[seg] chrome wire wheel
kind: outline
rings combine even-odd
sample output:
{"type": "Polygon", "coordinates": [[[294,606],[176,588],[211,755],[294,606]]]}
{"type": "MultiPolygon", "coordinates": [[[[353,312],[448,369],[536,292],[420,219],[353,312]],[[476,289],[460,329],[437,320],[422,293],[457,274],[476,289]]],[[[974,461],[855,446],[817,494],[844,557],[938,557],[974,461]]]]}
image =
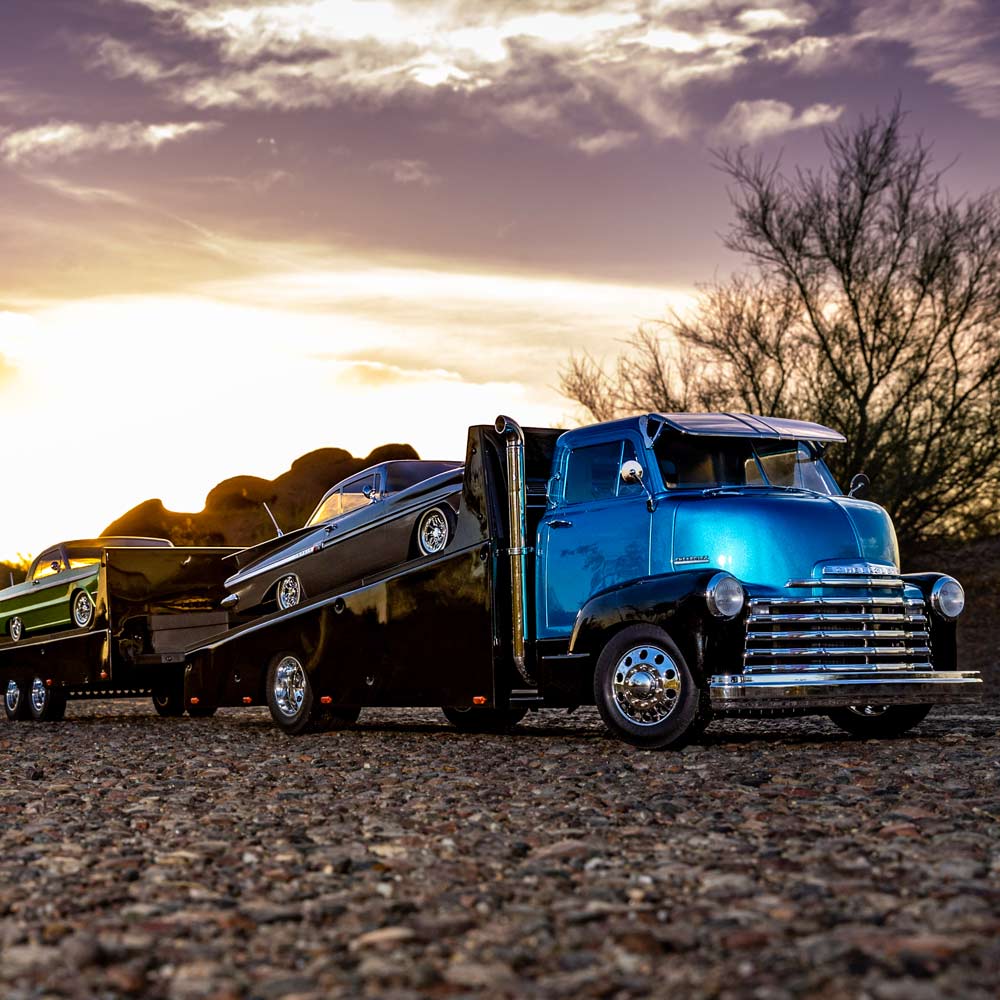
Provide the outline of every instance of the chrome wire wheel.
{"type": "Polygon", "coordinates": [[[619,658],[612,677],[612,693],[615,706],[624,718],[637,726],[654,726],[660,724],[670,716],[679,702],[682,689],[682,676],[669,652],[653,644],[643,644],[630,649],[619,658]]]}
{"type": "Polygon", "coordinates": [[[72,616],[74,624],[80,628],[85,628],[89,626],[93,620],[94,610],[94,605],[88,593],[84,591],[79,591],[74,597],[72,601],[72,616]]]}
{"type": "Polygon", "coordinates": [[[22,638],[24,629],[22,620],[19,616],[15,616],[9,620],[8,628],[11,638],[14,642],[18,642],[22,638]]]}
{"type": "Polygon", "coordinates": [[[49,699],[49,692],[41,678],[35,677],[32,682],[30,696],[31,706],[35,715],[40,716],[44,711],[49,699]]]}
{"type": "Polygon", "coordinates": [[[280,609],[287,610],[299,604],[302,598],[302,588],[298,577],[292,573],[282,578],[277,585],[276,594],[277,604],[280,609]]]}
{"type": "Polygon", "coordinates": [[[21,705],[21,690],[19,685],[13,680],[9,680],[5,693],[5,706],[8,717],[13,718],[17,716],[21,705]]]}
{"type": "Polygon", "coordinates": [[[307,678],[303,667],[299,660],[293,656],[286,656],[278,663],[275,673],[273,687],[273,703],[281,714],[288,719],[294,719],[301,713],[307,690],[307,678]]]}
{"type": "Polygon", "coordinates": [[[858,705],[854,706],[848,706],[848,711],[858,716],[865,718],[874,718],[882,716],[888,711],[889,706],[881,705],[858,705]]]}
{"type": "Polygon", "coordinates": [[[418,542],[421,552],[426,555],[432,555],[441,552],[447,545],[450,535],[450,524],[444,511],[436,507],[423,514],[418,527],[418,542]]]}

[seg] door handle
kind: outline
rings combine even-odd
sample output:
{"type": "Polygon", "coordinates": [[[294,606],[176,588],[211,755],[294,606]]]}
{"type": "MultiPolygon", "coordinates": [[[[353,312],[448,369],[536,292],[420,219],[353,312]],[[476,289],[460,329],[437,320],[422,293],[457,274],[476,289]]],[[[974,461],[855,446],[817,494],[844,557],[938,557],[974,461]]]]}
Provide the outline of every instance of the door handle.
{"type": "Polygon", "coordinates": [[[559,528],[567,528],[572,526],[573,521],[558,519],[547,522],[549,527],[554,529],[559,528]]]}

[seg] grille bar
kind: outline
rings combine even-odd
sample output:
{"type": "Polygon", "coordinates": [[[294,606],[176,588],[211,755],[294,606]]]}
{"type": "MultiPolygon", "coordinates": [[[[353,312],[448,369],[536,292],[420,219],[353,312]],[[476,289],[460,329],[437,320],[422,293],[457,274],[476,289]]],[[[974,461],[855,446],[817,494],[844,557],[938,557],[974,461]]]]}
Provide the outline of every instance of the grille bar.
{"type": "Polygon", "coordinates": [[[873,670],[932,670],[928,620],[922,599],[890,595],[883,597],[860,595],[855,597],[756,598],[750,601],[744,656],[744,673],[799,672],[873,670]]]}

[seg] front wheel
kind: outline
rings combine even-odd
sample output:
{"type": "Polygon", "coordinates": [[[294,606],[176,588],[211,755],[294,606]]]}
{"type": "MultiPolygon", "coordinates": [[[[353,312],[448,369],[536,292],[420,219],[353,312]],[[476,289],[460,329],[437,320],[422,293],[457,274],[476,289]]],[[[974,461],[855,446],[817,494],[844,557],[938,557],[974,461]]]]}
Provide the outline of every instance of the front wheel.
{"type": "Polygon", "coordinates": [[[62,691],[54,689],[39,677],[35,677],[32,681],[29,698],[29,706],[31,718],[35,721],[41,722],[60,721],[64,718],[67,704],[66,696],[62,691]]]}
{"type": "Polygon", "coordinates": [[[706,716],[702,709],[702,692],[678,648],[664,630],[652,625],[634,625],[621,630],[608,641],[598,659],[594,679],[595,700],[602,719],[613,734],[624,741],[638,747],[650,749],[679,749],[695,738],[706,716]]]}
{"type": "Polygon", "coordinates": [[[854,736],[865,739],[881,739],[894,738],[902,735],[918,725],[928,715],[932,706],[926,705],[882,706],[876,705],[860,705],[834,709],[829,712],[830,719],[840,728],[854,736]]]}
{"type": "Polygon", "coordinates": [[[523,708],[501,709],[494,708],[443,707],[442,711],[448,721],[460,731],[486,733],[507,731],[522,721],[528,711],[523,708]]]}
{"type": "Polygon", "coordinates": [[[437,555],[447,547],[454,529],[455,515],[448,506],[435,506],[424,512],[419,518],[416,530],[416,539],[419,552],[423,555],[437,555]]]}
{"type": "Polygon", "coordinates": [[[5,714],[8,721],[20,721],[28,719],[30,715],[28,701],[23,686],[11,678],[6,685],[4,701],[5,714]]]}

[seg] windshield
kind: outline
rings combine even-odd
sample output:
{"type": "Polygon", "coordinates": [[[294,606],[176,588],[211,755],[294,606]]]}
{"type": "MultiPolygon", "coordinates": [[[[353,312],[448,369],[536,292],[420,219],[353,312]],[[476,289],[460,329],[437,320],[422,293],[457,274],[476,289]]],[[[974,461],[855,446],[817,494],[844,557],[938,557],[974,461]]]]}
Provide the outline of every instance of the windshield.
{"type": "Polygon", "coordinates": [[[839,495],[841,491],[813,445],[803,442],[660,434],[654,448],[661,475],[668,489],[700,489],[724,487],[778,487],[803,489],[827,495],[839,495]]]}

